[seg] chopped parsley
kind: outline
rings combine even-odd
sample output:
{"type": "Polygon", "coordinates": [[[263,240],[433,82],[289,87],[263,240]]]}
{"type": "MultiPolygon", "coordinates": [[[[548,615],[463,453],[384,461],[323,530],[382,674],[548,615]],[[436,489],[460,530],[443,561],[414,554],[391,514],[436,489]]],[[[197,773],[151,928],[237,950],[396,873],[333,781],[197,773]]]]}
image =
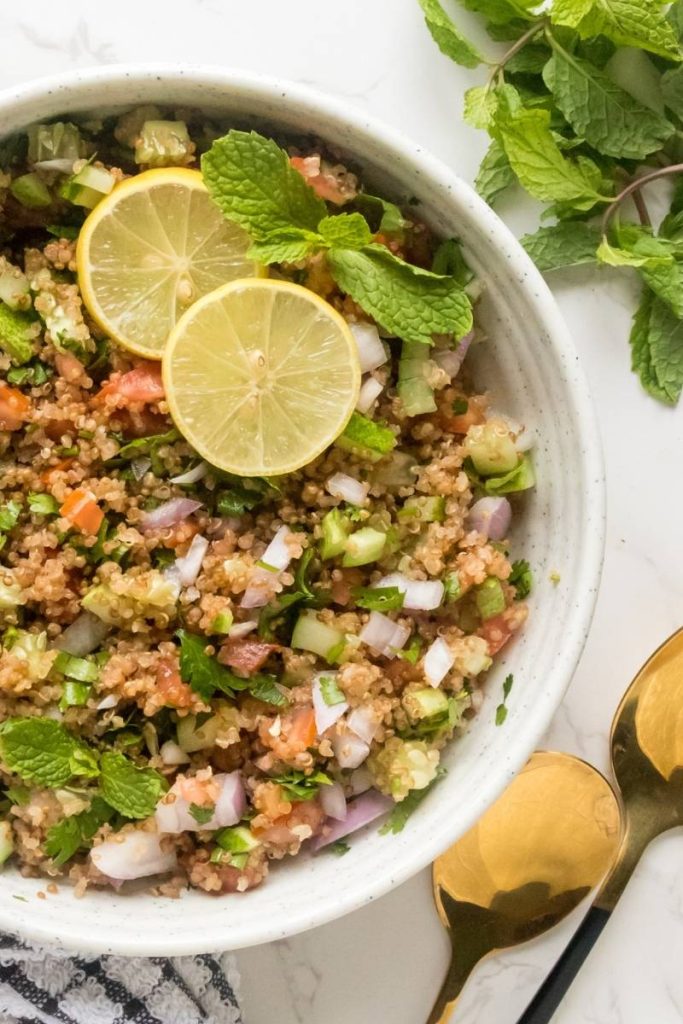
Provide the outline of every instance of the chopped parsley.
{"type": "Polygon", "coordinates": [[[509,674],[504,681],[503,686],[503,701],[497,706],[495,716],[495,724],[498,726],[502,725],[506,719],[508,712],[506,704],[509,695],[513,685],[514,679],[513,675],[509,674]]]}
{"type": "Polygon", "coordinates": [[[446,769],[440,768],[435,778],[425,788],[418,790],[411,790],[405,798],[395,805],[386,821],[379,830],[379,835],[398,834],[403,830],[409,818],[419,806],[428,794],[446,773],[446,769]]]}
{"type": "Polygon", "coordinates": [[[321,785],[332,785],[332,779],[322,771],[318,770],[308,775],[301,771],[293,769],[278,776],[271,776],[271,780],[279,785],[285,792],[288,797],[292,797],[296,800],[309,800],[314,798],[319,791],[321,785]]]}
{"type": "Polygon", "coordinates": [[[533,584],[533,575],[527,560],[518,560],[512,563],[512,570],[508,582],[516,588],[516,599],[521,600],[525,598],[530,594],[533,584]]]}
{"type": "Polygon", "coordinates": [[[215,812],[215,805],[201,806],[195,803],[191,803],[189,807],[189,813],[199,825],[206,825],[211,819],[215,812]]]}
{"type": "Polygon", "coordinates": [[[387,587],[356,587],[352,589],[352,595],[358,607],[368,610],[384,612],[398,610],[403,607],[405,595],[398,587],[393,586],[387,587]]]}
{"type": "Polygon", "coordinates": [[[323,700],[327,706],[332,706],[344,702],[346,699],[345,695],[339,686],[334,676],[321,676],[319,680],[320,690],[323,700]]]}

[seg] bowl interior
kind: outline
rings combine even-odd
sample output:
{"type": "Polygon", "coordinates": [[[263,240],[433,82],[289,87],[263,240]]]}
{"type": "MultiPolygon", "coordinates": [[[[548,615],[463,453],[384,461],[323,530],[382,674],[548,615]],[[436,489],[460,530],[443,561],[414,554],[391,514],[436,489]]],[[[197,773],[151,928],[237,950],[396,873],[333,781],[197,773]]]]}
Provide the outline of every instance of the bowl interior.
{"type": "Polygon", "coordinates": [[[443,760],[448,772],[399,835],[380,836],[372,826],[354,839],[351,851],[341,859],[325,854],[276,865],[265,885],[247,895],[216,899],[191,891],[177,901],[143,895],[127,896],[92,891],[77,901],[67,885],[43,901],[36,896],[45,883],[7,871],[0,877],[0,930],[16,930],[26,937],[76,948],[130,955],[172,955],[230,949],[280,938],[339,916],[379,896],[430,862],[472,824],[527,759],[557,706],[579,657],[592,613],[602,557],[604,501],[600,447],[592,409],[569,337],[544,282],[502,223],[465,184],[412,143],[323,98],[293,86],[217,71],[159,68],[110,68],[29,86],[18,94],[0,96],[0,137],[42,118],[88,110],[107,111],[141,102],[192,105],[216,111],[237,124],[316,134],[357,163],[367,184],[396,199],[417,198],[421,215],[444,237],[459,236],[485,289],[478,310],[489,341],[474,352],[475,376],[493,393],[495,406],[534,428],[538,439],[534,454],[539,486],[525,501],[513,531],[513,557],[526,557],[533,567],[535,582],[529,623],[489,676],[483,708],[464,737],[448,747],[443,760]],[[516,677],[504,726],[495,727],[495,710],[506,674],[516,677]]]}

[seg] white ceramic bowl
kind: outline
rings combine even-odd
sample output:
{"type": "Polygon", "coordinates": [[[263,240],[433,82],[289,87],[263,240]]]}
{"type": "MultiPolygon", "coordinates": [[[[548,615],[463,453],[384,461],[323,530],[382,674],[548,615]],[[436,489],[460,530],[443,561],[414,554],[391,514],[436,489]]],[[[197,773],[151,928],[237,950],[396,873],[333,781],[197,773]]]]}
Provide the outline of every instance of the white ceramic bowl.
{"type": "Polygon", "coordinates": [[[0,876],[0,930],[17,930],[23,938],[56,942],[70,948],[127,955],[174,955],[231,949],[278,939],[336,918],[377,898],[424,867],[469,828],[523,764],[542,735],[565,690],[581,652],[593,610],[603,553],[604,483],[598,430],[587,389],[570,337],[545,282],[502,222],[452,171],[405,138],[329,98],[287,83],[216,69],[159,66],[113,67],[37,82],[0,94],[0,138],[40,119],[89,110],[124,108],[143,102],[197,106],[233,118],[242,126],[258,124],[320,135],[363,166],[365,182],[388,196],[419,199],[421,215],[443,236],[459,235],[486,290],[479,314],[490,340],[477,351],[480,377],[494,393],[496,406],[535,428],[538,484],[514,529],[514,555],[528,557],[536,579],[528,625],[490,675],[484,706],[465,737],[450,746],[443,758],[449,772],[399,835],[381,836],[373,826],[353,840],[351,852],[341,859],[327,854],[275,864],[265,886],[245,895],[216,898],[192,891],[177,901],[94,891],[77,900],[66,884],[42,901],[35,895],[45,884],[8,870],[0,876]],[[498,729],[493,722],[504,676],[511,671],[515,677],[506,723],[498,729]],[[550,583],[550,572],[559,573],[557,586],[550,583]]]}

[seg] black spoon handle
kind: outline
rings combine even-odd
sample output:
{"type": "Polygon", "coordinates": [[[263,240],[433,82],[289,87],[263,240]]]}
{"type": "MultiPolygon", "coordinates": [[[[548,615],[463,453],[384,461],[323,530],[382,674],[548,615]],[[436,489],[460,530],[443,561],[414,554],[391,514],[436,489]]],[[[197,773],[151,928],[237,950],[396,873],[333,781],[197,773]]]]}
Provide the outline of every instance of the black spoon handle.
{"type": "Polygon", "coordinates": [[[519,1019],[517,1024],[548,1024],[609,919],[612,911],[593,905],[542,985],[519,1019]]]}

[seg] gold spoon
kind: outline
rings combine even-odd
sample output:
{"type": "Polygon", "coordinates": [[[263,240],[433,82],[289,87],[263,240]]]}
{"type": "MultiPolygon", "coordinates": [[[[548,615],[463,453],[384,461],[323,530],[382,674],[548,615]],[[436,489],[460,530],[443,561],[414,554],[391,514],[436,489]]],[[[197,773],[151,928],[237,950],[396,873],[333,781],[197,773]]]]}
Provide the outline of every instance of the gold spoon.
{"type": "Polygon", "coordinates": [[[597,770],[575,757],[563,753],[537,752],[503,794],[468,833],[433,863],[433,884],[437,910],[452,939],[452,960],[427,1024],[445,1022],[475,965],[489,953],[524,942],[546,931],[571,912],[600,881],[613,860],[621,834],[618,801],[608,782],[597,770]]]}
{"type": "Polygon", "coordinates": [[[517,1024],[547,1024],[604,927],[646,847],[657,835],[683,824],[683,630],[679,630],[658,649],[639,671],[623,698],[614,718],[611,735],[611,753],[613,770],[620,792],[625,829],[614,865],[598,893],[589,912],[541,988],[520,1018],[517,1024]]]}

